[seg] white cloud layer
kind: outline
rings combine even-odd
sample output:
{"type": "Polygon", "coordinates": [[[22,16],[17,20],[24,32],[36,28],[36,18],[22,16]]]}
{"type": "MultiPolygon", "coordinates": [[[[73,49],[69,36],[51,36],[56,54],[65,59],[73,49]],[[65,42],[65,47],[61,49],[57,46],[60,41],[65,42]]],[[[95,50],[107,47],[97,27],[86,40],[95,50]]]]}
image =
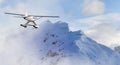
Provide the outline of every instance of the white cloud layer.
{"type": "Polygon", "coordinates": [[[96,15],[104,13],[105,9],[105,5],[104,2],[103,2],[100,0],[84,0],[83,8],[82,13],[85,15],[96,15]]]}

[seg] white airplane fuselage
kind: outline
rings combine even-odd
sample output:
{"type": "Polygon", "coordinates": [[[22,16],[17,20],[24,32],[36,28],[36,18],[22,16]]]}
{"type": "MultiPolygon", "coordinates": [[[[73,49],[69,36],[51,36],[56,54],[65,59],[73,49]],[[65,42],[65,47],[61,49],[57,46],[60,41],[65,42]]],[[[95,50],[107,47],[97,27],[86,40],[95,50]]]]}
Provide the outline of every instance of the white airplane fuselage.
{"type": "Polygon", "coordinates": [[[23,18],[29,22],[31,22],[35,21],[35,18],[33,16],[27,16],[23,18]]]}
{"type": "Polygon", "coordinates": [[[33,26],[35,28],[39,28],[35,25],[38,25],[35,23],[35,19],[36,20],[34,16],[25,16],[27,17],[22,17],[26,20],[28,21],[24,24],[22,24],[20,25],[26,28],[28,26],[33,26]],[[29,24],[31,22],[34,24],[29,24]]]}

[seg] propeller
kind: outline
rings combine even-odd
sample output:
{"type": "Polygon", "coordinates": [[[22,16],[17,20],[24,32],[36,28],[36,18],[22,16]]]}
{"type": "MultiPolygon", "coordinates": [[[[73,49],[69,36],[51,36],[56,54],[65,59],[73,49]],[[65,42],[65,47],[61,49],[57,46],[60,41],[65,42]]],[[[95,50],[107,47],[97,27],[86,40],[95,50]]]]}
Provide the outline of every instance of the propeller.
{"type": "Polygon", "coordinates": [[[28,16],[28,12],[25,12],[24,16],[25,15],[26,18],[28,16]]]}

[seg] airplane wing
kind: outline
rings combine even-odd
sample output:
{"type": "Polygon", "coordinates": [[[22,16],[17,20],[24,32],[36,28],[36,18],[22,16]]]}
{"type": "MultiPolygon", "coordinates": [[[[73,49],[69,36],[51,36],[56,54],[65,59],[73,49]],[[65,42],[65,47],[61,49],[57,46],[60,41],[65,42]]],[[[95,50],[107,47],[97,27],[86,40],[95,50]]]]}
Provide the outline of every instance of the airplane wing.
{"type": "MultiPolygon", "coordinates": [[[[29,16],[40,17],[45,17],[48,18],[46,17],[53,18],[59,18],[59,16],[44,16],[32,15],[27,15],[29,16]]],[[[16,15],[25,16],[25,14],[23,14],[11,13],[5,12],[5,14],[16,15]]]]}
{"type": "Polygon", "coordinates": [[[24,16],[24,14],[20,14],[12,13],[5,12],[5,14],[16,15],[24,16]]]}
{"type": "Polygon", "coordinates": [[[39,16],[35,15],[31,15],[29,16],[40,17],[44,17],[55,18],[59,18],[59,16],[39,16]]]}

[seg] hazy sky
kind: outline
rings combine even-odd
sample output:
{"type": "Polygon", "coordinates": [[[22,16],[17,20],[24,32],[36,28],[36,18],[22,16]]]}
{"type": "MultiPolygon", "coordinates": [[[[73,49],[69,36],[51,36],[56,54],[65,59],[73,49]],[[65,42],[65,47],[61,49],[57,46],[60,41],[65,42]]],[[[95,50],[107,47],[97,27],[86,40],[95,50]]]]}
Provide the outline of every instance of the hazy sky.
{"type": "MultiPolygon", "coordinates": [[[[114,43],[120,43],[120,8],[120,0],[0,0],[0,26],[1,31],[5,29],[14,28],[19,28],[19,24],[22,23],[24,23],[24,20],[20,19],[15,19],[14,17],[8,16],[3,14],[4,11],[10,12],[23,13],[26,11],[27,11],[31,14],[48,15],[58,15],[62,18],[58,19],[49,19],[53,21],[57,21],[61,20],[61,21],[69,23],[70,28],[73,30],[82,30],[87,35],[93,39],[94,39],[99,42],[109,46],[114,43]]],[[[39,24],[43,20],[40,20],[36,22],[39,24]]]]}

